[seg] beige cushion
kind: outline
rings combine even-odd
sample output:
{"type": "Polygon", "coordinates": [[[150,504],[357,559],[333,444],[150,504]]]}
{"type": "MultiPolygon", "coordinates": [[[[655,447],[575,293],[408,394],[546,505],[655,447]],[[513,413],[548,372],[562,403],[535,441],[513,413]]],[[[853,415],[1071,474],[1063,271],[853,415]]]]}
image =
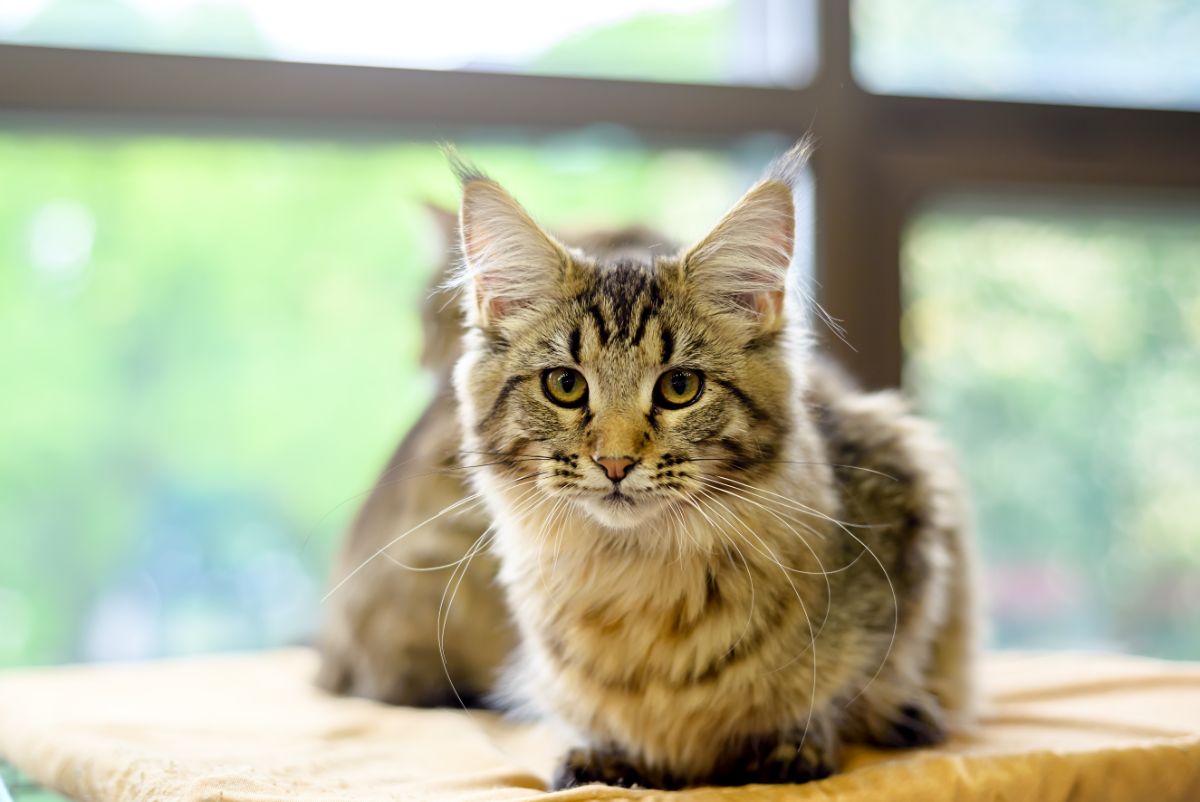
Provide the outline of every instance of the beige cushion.
{"type": "MultiPolygon", "coordinates": [[[[528,800],[545,798],[543,787],[561,745],[548,727],[512,724],[491,713],[392,708],[361,700],[328,697],[310,685],[317,661],[308,650],[289,651],[124,665],[55,668],[0,674],[0,753],[34,779],[75,799],[96,802],[143,800],[223,800],[230,802],[357,800],[528,800]]],[[[809,786],[755,786],[738,789],[693,789],[675,794],[592,787],[563,792],[548,799],[667,799],[685,801],[845,800],[849,802],[969,800],[1160,802],[1200,799],[1200,666],[1114,656],[997,654],[986,660],[985,677],[990,699],[979,733],[935,750],[885,753],[852,749],[845,773],[809,786]]]]}

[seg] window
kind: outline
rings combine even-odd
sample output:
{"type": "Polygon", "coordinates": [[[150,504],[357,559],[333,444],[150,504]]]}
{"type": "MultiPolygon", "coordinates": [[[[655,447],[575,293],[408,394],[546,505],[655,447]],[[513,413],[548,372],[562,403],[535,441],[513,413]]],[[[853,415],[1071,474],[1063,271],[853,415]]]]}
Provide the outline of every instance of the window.
{"type": "Polygon", "coordinates": [[[907,303],[903,324],[910,387],[955,442],[968,471],[980,520],[995,637],[1000,645],[1117,650],[1171,657],[1200,655],[1200,535],[1194,506],[1200,497],[1200,274],[1200,206],[1097,206],[1096,202],[961,198],[944,198],[922,211],[906,233],[903,264],[907,303]]]}
{"type": "Polygon", "coordinates": [[[288,0],[23,0],[0,10],[0,40],[24,44],[333,63],[711,83],[792,86],[809,80],[814,62],[811,0],[613,0],[605,3],[567,4],[535,0],[495,3],[468,2],[396,3],[350,0],[299,3],[288,0]]]}
{"type": "Polygon", "coordinates": [[[456,139],[552,226],[647,221],[683,238],[698,233],[789,139],[814,132],[815,272],[821,301],[846,332],[825,342],[870,388],[905,382],[962,450],[979,504],[1002,645],[1112,647],[1196,658],[1196,540],[1195,383],[1197,224],[1200,201],[1200,13],[1192,2],[984,0],[659,0],[565,7],[529,0],[494,8],[452,1],[423,8],[358,0],[304,4],[276,0],[8,0],[0,11],[0,289],[0,355],[10,391],[0,401],[0,664],[148,654],[283,642],[305,633],[336,537],[386,454],[430,392],[417,370],[418,329],[411,313],[441,244],[421,204],[451,202],[454,188],[432,140],[456,139]],[[1047,615],[1030,616],[1027,599],[1043,601],[1047,615]],[[1080,198],[1102,195],[1112,207],[1087,206],[1080,198]]]}
{"type": "Polygon", "coordinates": [[[1138,0],[1056,0],[1050,3],[1033,0],[978,0],[968,3],[951,0],[854,0],[855,72],[871,91],[885,93],[1127,106],[1200,109],[1200,60],[1196,56],[1196,42],[1200,40],[1200,6],[1190,0],[1171,0],[1149,3],[1138,0]]]}

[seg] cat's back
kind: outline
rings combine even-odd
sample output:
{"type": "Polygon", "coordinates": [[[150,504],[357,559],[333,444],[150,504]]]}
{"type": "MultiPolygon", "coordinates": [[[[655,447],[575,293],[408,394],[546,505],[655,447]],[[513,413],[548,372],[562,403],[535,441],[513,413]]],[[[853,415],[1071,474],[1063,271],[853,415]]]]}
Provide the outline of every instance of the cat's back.
{"type": "Polygon", "coordinates": [[[932,423],[916,414],[910,401],[898,390],[864,391],[839,364],[820,356],[809,362],[804,402],[815,426],[826,456],[833,467],[836,483],[845,504],[858,507],[865,503],[885,506],[878,513],[951,514],[938,508],[952,499],[958,504],[962,493],[953,452],[932,423]]]}
{"type": "MultiPolygon", "coordinates": [[[[860,627],[865,610],[875,611],[881,625],[897,632],[890,648],[893,665],[925,664],[927,690],[937,698],[946,715],[945,728],[961,730],[972,717],[975,695],[970,667],[978,648],[977,578],[970,510],[954,452],[932,422],[918,416],[900,391],[864,391],[834,362],[818,358],[810,364],[805,398],[832,472],[847,554],[856,554],[860,546],[868,546],[870,557],[856,562],[836,579],[859,604],[843,604],[843,611],[857,610],[852,625],[860,627]]],[[[890,670],[874,681],[886,695],[890,670]]],[[[861,723],[863,732],[871,730],[870,720],[861,723]]]]}

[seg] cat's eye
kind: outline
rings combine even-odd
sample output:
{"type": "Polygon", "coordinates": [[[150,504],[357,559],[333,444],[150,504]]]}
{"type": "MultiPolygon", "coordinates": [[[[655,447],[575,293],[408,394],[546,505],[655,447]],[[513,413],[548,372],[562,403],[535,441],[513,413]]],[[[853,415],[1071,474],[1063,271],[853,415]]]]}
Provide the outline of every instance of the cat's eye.
{"type": "Polygon", "coordinates": [[[704,375],[698,371],[683,369],[672,369],[663,373],[659,378],[656,384],[654,394],[654,401],[658,406],[669,409],[676,409],[684,407],[696,402],[702,394],[704,387],[704,375]]]}
{"type": "Polygon", "coordinates": [[[559,406],[571,408],[580,406],[585,402],[587,393],[587,384],[582,374],[577,370],[570,368],[554,368],[544,372],[542,376],[543,390],[548,399],[559,406]]]}

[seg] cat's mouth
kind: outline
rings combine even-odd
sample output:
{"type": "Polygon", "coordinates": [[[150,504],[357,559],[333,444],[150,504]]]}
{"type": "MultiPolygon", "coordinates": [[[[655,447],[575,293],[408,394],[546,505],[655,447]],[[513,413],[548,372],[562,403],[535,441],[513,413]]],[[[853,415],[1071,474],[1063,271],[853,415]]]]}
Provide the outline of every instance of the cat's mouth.
{"type": "Polygon", "coordinates": [[[626,494],[622,493],[618,487],[614,487],[612,491],[602,497],[602,501],[608,504],[616,506],[629,507],[633,506],[637,503],[633,498],[626,494]]]}
{"type": "Polygon", "coordinates": [[[622,490],[614,486],[611,490],[601,493],[583,495],[578,500],[583,510],[604,525],[617,529],[630,529],[646,522],[654,507],[651,499],[641,493],[622,490]]]}

